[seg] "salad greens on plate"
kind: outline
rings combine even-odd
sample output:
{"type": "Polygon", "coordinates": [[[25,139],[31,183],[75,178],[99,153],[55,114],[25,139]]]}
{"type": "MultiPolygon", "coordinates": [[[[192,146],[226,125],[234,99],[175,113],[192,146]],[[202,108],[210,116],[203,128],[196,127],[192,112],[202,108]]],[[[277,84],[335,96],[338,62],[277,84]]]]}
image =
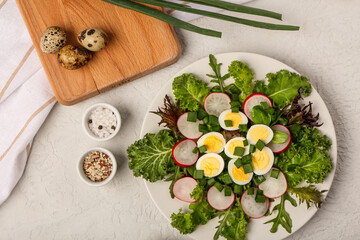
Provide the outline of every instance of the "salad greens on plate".
{"type": "Polygon", "coordinates": [[[323,123],[319,123],[319,114],[313,114],[311,102],[305,103],[303,98],[311,94],[312,88],[307,78],[296,73],[285,70],[267,74],[264,80],[255,79],[253,70],[243,62],[235,60],[230,64],[225,75],[221,74],[221,65],[214,56],[209,55],[210,73],[206,76],[212,79],[210,85],[190,72],[174,78],[172,86],[175,99],[165,96],[164,105],[153,112],[161,118],[159,125],[166,127],[157,133],[148,133],[141,139],[132,144],[127,150],[130,168],[136,177],[140,176],[150,182],[169,181],[170,196],[189,203],[188,209],[181,209],[171,215],[171,225],[184,235],[194,232],[199,225],[204,225],[213,218],[219,218],[214,240],[221,236],[227,239],[245,239],[247,232],[247,226],[253,219],[269,216],[273,217],[264,224],[271,224],[270,232],[275,233],[280,225],[288,232],[292,232],[292,220],[284,205],[287,201],[294,207],[305,202],[307,207],[321,207],[324,190],[320,191],[314,184],[323,183],[333,167],[330,155],[331,140],[318,129],[323,123]],[[274,207],[274,201],[277,197],[281,201],[274,207]]]}

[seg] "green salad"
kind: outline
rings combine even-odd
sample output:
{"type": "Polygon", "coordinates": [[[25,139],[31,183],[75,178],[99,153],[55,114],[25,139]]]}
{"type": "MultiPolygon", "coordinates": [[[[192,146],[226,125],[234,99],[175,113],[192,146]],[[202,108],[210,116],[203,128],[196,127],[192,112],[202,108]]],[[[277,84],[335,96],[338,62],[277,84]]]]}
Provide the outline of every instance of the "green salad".
{"type": "Polygon", "coordinates": [[[280,225],[288,232],[292,232],[292,219],[285,207],[285,202],[289,201],[294,207],[305,202],[308,207],[321,207],[324,191],[318,190],[314,184],[322,183],[334,167],[330,156],[331,140],[320,132],[319,114],[312,113],[312,102],[305,103],[303,99],[311,94],[312,89],[307,77],[285,70],[267,74],[265,80],[255,80],[253,70],[243,62],[236,60],[230,64],[225,75],[221,75],[221,65],[214,56],[210,54],[209,58],[211,85],[190,73],[175,77],[172,86],[175,99],[165,96],[163,105],[153,112],[161,118],[159,125],[166,127],[157,133],[148,133],[141,139],[132,144],[127,150],[130,168],[136,177],[140,176],[150,182],[169,181],[169,196],[189,203],[188,210],[181,209],[171,215],[171,225],[184,235],[194,232],[199,225],[204,225],[213,218],[219,218],[219,222],[213,239],[217,239],[221,236],[227,239],[246,239],[247,227],[251,220],[267,216],[273,217],[264,224],[271,224],[270,232],[275,233],[280,225]],[[281,201],[274,207],[274,201],[277,197],[281,201]],[[234,79],[229,85],[229,79],[234,79]]]}

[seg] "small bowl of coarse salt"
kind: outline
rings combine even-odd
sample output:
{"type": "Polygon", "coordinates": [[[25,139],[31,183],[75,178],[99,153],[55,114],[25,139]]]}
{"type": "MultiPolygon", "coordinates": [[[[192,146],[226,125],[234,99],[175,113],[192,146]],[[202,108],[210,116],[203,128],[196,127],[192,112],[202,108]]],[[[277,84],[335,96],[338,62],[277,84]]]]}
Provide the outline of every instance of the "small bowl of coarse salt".
{"type": "Polygon", "coordinates": [[[112,138],[117,134],[120,129],[121,125],[121,119],[119,111],[116,108],[109,104],[103,103],[98,103],[91,106],[84,112],[83,117],[82,123],[84,131],[86,132],[89,137],[95,140],[100,141],[104,141],[108,140],[112,138]]]}
{"type": "Polygon", "coordinates": [[[111,181],[111,179],[115,176],[117,168],[117,163],[115,158],[113,154],[108,150],[100,147],[96,147],[89,150],[82,155],[78,162],[77,170],[80,177],[86,184],[93,186],[102,186],[106,184],[111,181]]]}

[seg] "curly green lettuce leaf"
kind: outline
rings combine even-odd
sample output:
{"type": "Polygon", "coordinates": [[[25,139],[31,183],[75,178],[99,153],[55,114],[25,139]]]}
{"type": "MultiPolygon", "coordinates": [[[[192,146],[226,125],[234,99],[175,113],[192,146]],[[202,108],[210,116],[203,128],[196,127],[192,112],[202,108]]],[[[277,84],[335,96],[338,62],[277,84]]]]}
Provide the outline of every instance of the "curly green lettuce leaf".
{"type": "MultiPolygon", "coordinates": [[[[295,186],[304,180],[308,183],[322,183],[331,171],[333,166],[332,164],[332,160],[328,152],[331,146],[331,141],[326,135],[322,135],[318,129],[309,127],[299,127],[296,132],[292,130],[292,142],[289,148],[285,152],[278,155],[277,162],[278,167],[284,172],[290,186],[295,186]]],[[[291,127],[290,129],[295,129],[295,127],[291,127]]]]}
{"type": "Polygon", "coordinates": [[[289,187],[287,190],[289,193],[294,194],[298,197],[299,201],[299,204],[306,202],[308,209],[311,205],[315,205],[315,207],[320,208],[323,200],[323,196],[322,194],[328,190],[319,191],[314,185],[308,185],[310,186],[302,187],[289,187]]]}
{"type": "Polygon", "coordinates": [[[196,79],[195,75],[191,74],[184,74],[175,78],[172,86],[176,101],[179,102],[181,108],[185,110],[192,111],[197,111],[201,105],[203,105],[206,96],[210,93],[210,89],[208,88],[206,83],[201,80],[196,79]]]}
{"type": "Polygon", "coordinates": [[[270,214],[271,214],[275,211],[278,211],[278,215],[273,219],[266,222],[265,223],[265,224],[269,223],[273,223],[272,228],[271,226],[270,232],[274,233],[277,232],[279,224],[280,225],[282,225],[287,232],[291,233],[292,225],[292,221],[289,214],[286,212],[285,207],[285,201],[288,200],[294,207],[298,206],[295,200],[286,192],[283,196],[282,194],[281,200],[279,204],[275,206],[270,214]]]}
{"type": "Polygon", "coordinates": [[[266,86],[264,81],[260,80],[256,80],[254,84],[253,91],[253,93],[257,93],[266,94],[266,86]]]}
{"type": "Polygon", "coordinates": [[[133,172],[135,177],[141,176],[148,181],[153,182],[164,179],[167,175],[174,172],[175,165],[172,156],[172,149],[176,142],[171,130],[161,130],[156,134],[148,133],[141,139],[137,141],[128,147],[127,152],[129,161],[129,167],[133,172]]]}
{"type": "Polygon", "coordinates": [[[221,236],[229,240],[244,240],[247,233],[247,229],[246,229],[248,222],[248,221],[244,213],[241,208],[240,203],[240,199],[238,198],[237,197],[235,206],[231,207],[225,212],[224,216],[219,222],[219,226],[217,226],[217,230],[214,236],[214,240],[218,239],[221,236]]]}
{"type": "Polygon", "coordinates": [[[300,87],[303,89],[303,94],[305,97],[310,95],[311,91],[311,85],[306,77],[300,75],[290,71],[286,70],[281,70],[276,73],[268,73],[266,76],[268,80],[268,84],[266,87],[266,95],[272,100],[274,105],[278,106],[280,108],[284,107],[292,102],[297,95],[300,87]]]}
{"type": "Polygon", "coordinates": [[[204,225],[213,218],[215,217],[216,210],[211,207],[207,201],[206,196],[206,192],[205,187],[198,184],[194,191],[192,195],[196,200],[196,197],[198,201],[189,205],[190,212],[184,212],[181,208],[178,213],[174,213],[170,216],[172,221],[171,224],[174,228],[178,229],[180,233],[185,234],[191,233],[195,230],[198,225],[204,225]]]}
{"type": "Polygon", "coordinates": [[[231,77],[233,77],[235,81],[235,86],[241,91],[241,95],[240,99],[242,103],[252,92],[252,82],[254,78],[254,74],[253,70],[249,68],[246,64],[240,61],[233,61],[228,68],[228,71],[231,77]]]}

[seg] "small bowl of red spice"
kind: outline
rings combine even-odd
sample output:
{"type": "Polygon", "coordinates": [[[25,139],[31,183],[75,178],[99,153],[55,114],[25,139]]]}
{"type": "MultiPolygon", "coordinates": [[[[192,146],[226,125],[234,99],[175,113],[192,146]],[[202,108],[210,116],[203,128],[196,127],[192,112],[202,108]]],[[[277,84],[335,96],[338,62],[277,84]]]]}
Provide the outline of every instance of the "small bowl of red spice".
{"type": "Polygon", "coordinates": [[[82,155],[78,162],[78,166],[77,167],[80,178],[87,184],[93,186],[102,186],[106,184],[112,180],[116,173],[117,167],[117,163],[115,158],[113,154],[108,150],[100,147],[96,147],[89,150],[82,155]]]}

